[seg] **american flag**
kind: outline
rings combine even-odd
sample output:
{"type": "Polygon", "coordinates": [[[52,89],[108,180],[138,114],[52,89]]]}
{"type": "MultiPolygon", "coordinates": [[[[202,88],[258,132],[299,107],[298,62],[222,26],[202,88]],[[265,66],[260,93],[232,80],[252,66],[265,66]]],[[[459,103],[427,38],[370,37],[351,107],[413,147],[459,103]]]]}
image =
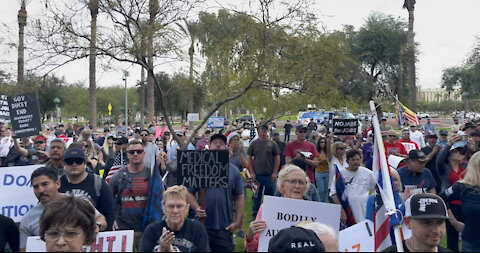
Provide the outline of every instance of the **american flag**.
{"type": "Polygon", "coordinates": [[[116,156],[112,167],[110,169],[105,179],[106,182],[109,183],[114,174],[121,168],[126,165],[127,165],[126,161],[123,157],[123,153],[121,150],[116,156]]]}
{"type": "MultiPolygon", "coordinates": [[[[397,103],[398,105],[396,109],[397,109],[397,117],[401,116],[402,115],[406,117],[410,123],[411,124],[420,125],[419,119],[416,113],[412,111],[404,105],[399,101],[397,99],[397,103]]],[[[401,122],[400,120],[399,122],[401,122]]]]}
{"type": "MultiPolygon", "coordinates": [[[[349,203],[346,194],[346,186],[344,182],[344,180],[337,166],[335,165],[336,176],[335,181],[335,185],[336,195],[337,195],[342,207],[345,212],[347,216],[347,220],[346,223],[347,227],[349,227],[355,225],[356,223],[353,213],[349,205],[349,203]]],[[[347,185],[351,183],[353,179],[348,182],[347,181],[347,185]]]]}
{"type": "MultiPolygon", "coordinates": [[[[377,179],[377,182],[375,198],[374,225],[375,231],[374,235],[375,241],[375,252],[380,252],[393,244],[394,240],[393,233],[393,226],[401,224],[395,214],[396,212],[395,201],[389,199],[384,191],[385,180],[383,178],[381,170],[389,170],[389,168],[382,168],[380,164],[379,148],[378,145],[383,145],[383,143],[374,142],[373,167],[373,171],[377,179]]],[[[395,192],[393,183],[392,184],[392,191],[395,192]]],[[[399,195],[394,194],[395,198],[399,195]]],[[[392,183],[391,177],[390,180],[392,183]]]]}
{"type": "Polygon", "coordinates": [[[258,138],[258,135],[256,126],[254,118],[252,113],[252,115],[250,125],[251,126],[250,131],[250,137],[249,139],[250,143],[254,140],[258,138]]]}

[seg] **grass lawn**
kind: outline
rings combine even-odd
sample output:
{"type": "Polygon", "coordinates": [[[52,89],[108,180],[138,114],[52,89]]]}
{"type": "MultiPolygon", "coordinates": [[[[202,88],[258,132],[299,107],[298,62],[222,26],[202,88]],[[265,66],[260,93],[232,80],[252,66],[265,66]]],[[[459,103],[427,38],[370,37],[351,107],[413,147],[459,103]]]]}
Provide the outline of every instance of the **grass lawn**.
{"type": "MultiPolygon", "coordinates": [[[[242,226],[243,230],[245,234],[248,229],[252,216],[252,193],[251,189],[247,189],[247,197],[245,201],[245,205],[244,208],[245,214],[242,226]]],[[[243,252],[245,251],[244,244],[244,239],[237,236],[236,239],[236,243],[235,252],[243,252]]]]}

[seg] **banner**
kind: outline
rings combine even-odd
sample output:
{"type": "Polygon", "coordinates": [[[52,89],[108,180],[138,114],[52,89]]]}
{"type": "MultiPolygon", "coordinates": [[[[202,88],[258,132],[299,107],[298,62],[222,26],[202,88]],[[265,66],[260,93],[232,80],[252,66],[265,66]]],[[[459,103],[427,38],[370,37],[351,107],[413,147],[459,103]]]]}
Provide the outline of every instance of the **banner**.
{"type": "Polygon", "coordinates": [[[333,119],[333,131],[334,135],[356,135],[358,131],[358,125],[359,127],[358,119],[333,119]]]}
{"type": "Polygon", "coordinates": [[[33,188],[30,180],[32,172],[36,169],[44,165],[33,165],[29,166],[0,167],[0,201],[1,213],[5,216],[10,217],[15,222],[20,222],[25,214],[37,204],[38,200],[33,192],[33,188]]]}
{"type": "Polygon", "coordinates": [[[224,128],[224,124],[225,118],[223,117],[211,117],[208,119],[207,128],[209,128],[213,129],[217,128],[222,129],[224,128]]]}
{"type": "Polygon", "coordinates": [[[38,100],[36,93],[30,93],[14,96],[8,96],[8,102],[10,110],[10,117],[12,125],[12,129],[19,138],[23,137],[27,137],[31,136],[38,135],[42,129],[40,119],[40,114],[38,100]]]}
{"type": "Polygon", "coordinates": [[[229,152],[226,150],[220,150],[216,151],[208,150],[201,151],[197,150],[191,150],[185,151],[179,150],[177,156],[177,182],[181,185],[191,188],[228,188],[229,156],[229,152]]]}
{"type": "Polygon", "coordinates": [[[307,221],[323,223],[331,227],[338,237],[339,226],[340,222],[340,205],[334,204],[329,204],[318,202],[304,200],[300,200],[278,197],[268,196],[264,196],[262,219],[267,223],[267,229],[260,234],[258,252],[264,252],[268,251],[268,245],[271,238],[280,230],[297,224],[302,221],[307,221]]]}
{"type": "Polygon", "coordinates": [[[372,221],[367,220],[359,223],[355,225],[340,231],[338,240],[339,246],[339,252],[374,252],[374,238],[373,229],[374,225],[372,221]]]}
{"type": "Polygon", "coordinates": [[[199,113],[188,113],[187,116],[187,121],[191,122],[194,121],[199,121],[199,113]]]}
{"type": "Polygon", "coordinates": [[[0,120],[10,122],[10,112],[8,102],[8,96],[3,94],[1,95],[0,96],[0,120]]]}
{"type": "MultiPolygon", "coordinates": [[[[96,241],[91,244],[92,245],[84,246],[83,245],[82,252],[133,252],[134,230],[124,230],[124,231],[104,232],[99,232],[96,238],[96,241]]],[[[46,252],[46,246],[45,242],[40,239],[40,236],[36,236],[32,237],[27,237],[26,252],[46,252]]]]}

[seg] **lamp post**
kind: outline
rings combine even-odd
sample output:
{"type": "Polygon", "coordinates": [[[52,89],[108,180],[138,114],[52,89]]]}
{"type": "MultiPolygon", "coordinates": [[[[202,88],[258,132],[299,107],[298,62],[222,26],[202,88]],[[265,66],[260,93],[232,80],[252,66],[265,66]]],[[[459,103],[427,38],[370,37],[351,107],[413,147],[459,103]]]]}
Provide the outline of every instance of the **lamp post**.
{"type": "Polygon", "coordinates": [[[469,95],[470,94],[466,91],[465,90],[462,94],[462,96],[464,103],[464,119],[466,119],[467,102],[467,98],[469,95]]]}
{"type": "Polygon", "coordinates": [[[55,103],[56,111],[56,117],[57,121],[59,120],[60,116],[60,110],[59,106],[60,100],[58,97],[55,97],[53,101],[54,105],[55,103]]]}
{"type": "Polygon", "coordinates": [[[129,74],[128,71],[124,70],[123,73],[123,77],[122,79],[125,83],[125,126],[128,130],[128,103],[127,86],[127,78],[129,74]]]}

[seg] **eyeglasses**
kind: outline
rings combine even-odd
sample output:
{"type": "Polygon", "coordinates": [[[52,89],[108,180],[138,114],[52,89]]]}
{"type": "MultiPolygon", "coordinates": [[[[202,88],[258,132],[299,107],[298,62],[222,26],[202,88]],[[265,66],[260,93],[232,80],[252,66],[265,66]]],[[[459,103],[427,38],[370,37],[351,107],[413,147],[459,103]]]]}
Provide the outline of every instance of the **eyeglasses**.
{"type": "Polygon", "coordinates": [[[307,183],[306,181],[302,180],[285,180],[285,181],[294,186],[297,185],[301,186],[305,186],[307,183]]]}
{"type": "Polygon", "coordinates": [[[147,134],[142,134],[139,136],[146,137],[150,135],[147,134]]]}
{"type": "Polygon", "coordinates": [[[84,163],[84,159],[78,158],[72,158],[74,159],[69,159],[65,160],[65,163],[68,165],[73,165],[73,163],[77,164],[79,165],[84,163]]]}
{"type": "Polygon", "coordinates": [[[137,150],[132,150],[126,151],[130,154],[133,155],[137,154],[141,154],[145,151],[141,149],[137,150]]]}
{"type": "Polygon", "coordinates": [[[168,211],[172,211],[176,208],[178,210],[182,210],[187,206],[184,204],[178,204],[176,205],[170,204],[165,206],[168,211]]]}
{"type": "Polygon", "coordinates": [[[390,137],[398,137],[395,135],[387,135],[390,137]]]}
{"type": "Polygon", "coordinates": [[[63,236],[64,240],[69,242],[74,240],[83,232],[79,231],[68,231],[62,232],[55,230],[47,230],[45,233],[44,237],[46,241],[56,241],[61,237],[59,236],[63,236]]]}

